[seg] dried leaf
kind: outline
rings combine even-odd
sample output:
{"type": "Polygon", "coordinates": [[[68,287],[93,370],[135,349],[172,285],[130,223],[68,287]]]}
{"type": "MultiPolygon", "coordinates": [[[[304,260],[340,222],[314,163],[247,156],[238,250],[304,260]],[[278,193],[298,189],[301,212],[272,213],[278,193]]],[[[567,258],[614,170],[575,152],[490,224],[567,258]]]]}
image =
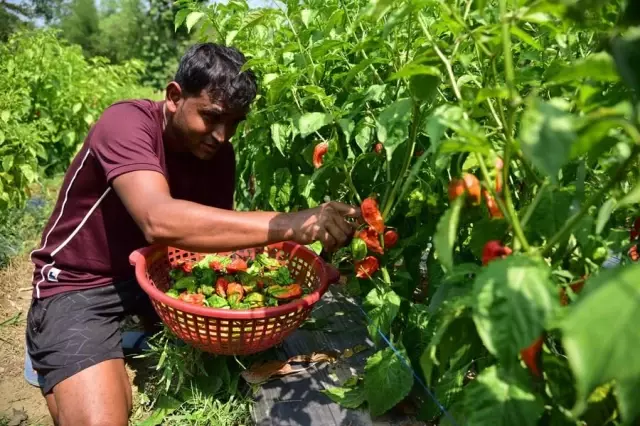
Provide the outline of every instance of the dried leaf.
{"type": "Polygon", "coordinates": [[[254,364],[248,369],[242,372],[241,375],[249,384],[261,384],[276,376],[283,376],[295,372],[292,368],[286,361],[275,360],[271,360],[260,364],[254,364]]]}

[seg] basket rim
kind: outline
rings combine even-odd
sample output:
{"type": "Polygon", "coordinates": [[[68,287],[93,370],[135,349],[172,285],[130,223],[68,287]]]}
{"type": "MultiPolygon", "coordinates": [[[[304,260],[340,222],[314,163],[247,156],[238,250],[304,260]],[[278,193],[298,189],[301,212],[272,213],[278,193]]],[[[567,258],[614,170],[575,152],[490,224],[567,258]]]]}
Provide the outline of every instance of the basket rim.
{"type": "Polygon", "coordinates": [[[320,286],[311,293],[296,301],[275,307],[265,307],[246,310],[233,310],[200,306],[192,304],[170,297],[154,286],[146,276],[147,257],[155,252],[165,252],[174,247],[158,244],[145,247],[133,251],[129,257],[130,264],[134,267],[136,280],[143,290],[151,299],[188,314],[212,318],[235,320],[245,320],[271,318],[280,316],[304,309],[309,309],[322,297],[327,290],[329,285],[338,281],[340,275],[336,268],[329,264],[305,246],[290,241],[286,241],[248,249],[254,249],[267,248],[288,251],[292,256],[297,251],[302,251],[310,255],[314,259],[311,265],[313,269],[317,265],[322,269],[318,275],[320,279],[320,286]]]}

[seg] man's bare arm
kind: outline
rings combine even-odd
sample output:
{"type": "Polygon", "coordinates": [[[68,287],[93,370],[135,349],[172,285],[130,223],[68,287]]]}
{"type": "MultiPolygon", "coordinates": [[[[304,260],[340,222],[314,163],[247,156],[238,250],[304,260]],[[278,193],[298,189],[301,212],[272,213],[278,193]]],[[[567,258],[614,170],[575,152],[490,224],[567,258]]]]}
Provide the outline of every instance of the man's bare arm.
{"type": "Polygon", "coordinates": [[[237,212],[205,206],[197,203],[172,198],[165,177],[159,173],[152,171],[135,171],[116,177],[113,181],[113,187],[127,209],[142,231],[150,244],[159,243],[199,252],[218,252],[265,245],[281,241],[292,240],[302,244],[307,244],[319,240],[327,250],[332,251],[344,244],[353,232],[353,226],[346,221],[344,217],[359,217],[360,209],[340,203],[331,202],[316,208],[294,213],[264,212],[237,212]]]}

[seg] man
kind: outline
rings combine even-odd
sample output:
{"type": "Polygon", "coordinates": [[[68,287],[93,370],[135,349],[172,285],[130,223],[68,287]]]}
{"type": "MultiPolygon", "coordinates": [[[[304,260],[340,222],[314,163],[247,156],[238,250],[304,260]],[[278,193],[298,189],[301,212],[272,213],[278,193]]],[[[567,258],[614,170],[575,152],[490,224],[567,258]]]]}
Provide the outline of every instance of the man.
{"type": "Polygon", "coordinates": [[[307,244],[319,240],[329,252],[344,244],[355,229],[345,218],[360,216],[358,208],[333,202],[309,210],[293,213],[232,211],[235,181],[235,155],[229,140],[248,112],[257,90],[254,76],[250,71],[239,72],[246,58],[236,50],[212,44],[196,44],[182,58],[174,81],[167,85],[164,102],[141,100],[116,103],[107,109],[89,132],[81,149],[67,171],[54,211],[43,233],[41,246],[31,253],[35,268],[33,278],[33,300],[28,314],[27,335],[28,354],[42,382],[42,390],[54,421],[61,426],[126,425],[132,405],[130,384],[124,366],[119,321],[125,314],[151,311],[150,303],[133,278],[128,256],[134,250],[154,242],[199,252],[218,252],[263,245],[286,240],[307,244]]]}

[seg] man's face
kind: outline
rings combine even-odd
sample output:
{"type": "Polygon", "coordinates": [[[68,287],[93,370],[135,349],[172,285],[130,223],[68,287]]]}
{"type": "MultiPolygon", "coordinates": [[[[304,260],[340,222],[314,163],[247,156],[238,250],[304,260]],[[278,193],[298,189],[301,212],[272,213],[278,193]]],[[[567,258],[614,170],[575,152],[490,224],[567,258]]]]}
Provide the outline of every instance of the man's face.
{"type": "Polygon", "coordinates": [[[172,114],[169,123],[173,134],[177,140],[176,142],[180,144],[198,158],[205,160],[211,159],[223,143],[227,143],[235,133],[239,123],[245,119],[247,111],[228,110],[223,103],[212,101],[204,89],[198,97],[180,97],[176,101],[175,97],[167,99],[167,110],[172,114]]]}

